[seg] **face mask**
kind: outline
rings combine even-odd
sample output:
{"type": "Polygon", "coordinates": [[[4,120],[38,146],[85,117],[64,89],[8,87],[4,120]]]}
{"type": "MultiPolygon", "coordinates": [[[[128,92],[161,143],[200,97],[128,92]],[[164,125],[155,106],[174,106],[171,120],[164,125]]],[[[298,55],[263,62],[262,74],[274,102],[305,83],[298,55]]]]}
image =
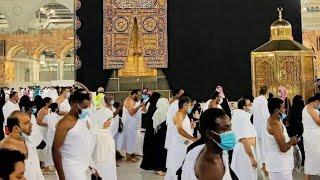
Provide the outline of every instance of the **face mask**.
{"type": "Polygon", "coordinates": [[[149,96],[144,94],[143,96],[142,94],[142,99],[145,100],[149,98],[149,96]]]}
{"type": "Polygon", "coordinates": [[[79,119],[83,119],[87,117],[88,115],[89,117],[89,109],[88,108],[86,109],[82,109],[81,114],[79,114],[79,119]]]}
{"type": "MultiPolygon", "coordinates": [[[[236,137],[233,131],[227,131],[229,132],[225,132],[217,135],[221,136],[220,137],[221,142],[220,143],[216,142],[213,138],[212,140],[223,150],[224,150],[228,151],[233,149],[236,144],[236,137]]],[[[216,134],[218,133],[213,132],[216,134]]]]}
{"type": "Polygon", "coordinates": [[[66,94],[66,98],[69,98],[70,96],[70,92],[69,92],[66,94]]]}
{"type": "Polygon", "coordinates": [[[28,139],[29,136],[21,131],[21,137],[24,139],[28,139]]]}
{"type": "Polygon", "coordinates": [[[192,108],[188,108],[187,113],[187,114],[191,114],[192,110],[192,108]]]}
{"type": "Polygon", "coordinates": [[[113,107],[114,104],[114,100],[111,100],[110,103],[113,107]]]}
{"type": "Polygon", "coordinates": [[[287,114],[283,113],[282,114],[279,110],[278,112],[279,114],[279,118],[282,122],[283,121],[287,118],[287,114]]]}
{"type": "Polygon", "coordinates": [[[287,115],[283,113],[281,113],[281,115],[279,117],[280,120],[283,121],[287,118],[287,115]]]}
{"type": "Polygon", "coordinates": [[[34,114],[35,116],[37,109],[35,107],[31,109],[32,114],[34,114]]]}

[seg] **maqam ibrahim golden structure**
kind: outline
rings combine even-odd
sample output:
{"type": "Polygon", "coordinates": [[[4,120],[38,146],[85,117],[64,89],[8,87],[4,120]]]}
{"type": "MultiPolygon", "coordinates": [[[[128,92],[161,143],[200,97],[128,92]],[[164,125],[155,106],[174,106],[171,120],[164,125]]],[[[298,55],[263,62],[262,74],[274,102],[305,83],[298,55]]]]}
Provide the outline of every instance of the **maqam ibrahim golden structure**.
{"type": "Polygon", "coordinates": [[[258,95],[260,86],[267,85],[269,88],[271,93],[277,94],[279,86],[284,86],[288,91],[290,98],[298,94],[302,95],[306,99],[314,94],[314,87],[316,72],[312,50],[308,49],[303,45],[293,40],[292,31],[292,27],[290,23],[282,18],[282,8],[278,8],[279,14],[279,19],[272,23],[270,30],[271,30],[271,37],[269,41],[258,48],[251,53],[252,88],[254,97],[258,95]]]}

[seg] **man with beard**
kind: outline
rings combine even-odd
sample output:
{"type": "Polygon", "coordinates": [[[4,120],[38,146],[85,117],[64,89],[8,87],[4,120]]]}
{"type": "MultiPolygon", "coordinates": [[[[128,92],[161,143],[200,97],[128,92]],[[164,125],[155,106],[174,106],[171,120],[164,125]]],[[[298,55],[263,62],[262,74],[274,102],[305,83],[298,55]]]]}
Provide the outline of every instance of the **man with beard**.
{"type": "Polygon", "coordinates": [[[144,103],[139,104],[137,103],[139,99],[141,94],[140,90],[136,89],[131,92],[129,98],[128,96],[124,102],[124,103],[122,119],[123,123],[124,141],[124,148],[127,154],[127,160],[133,162],[137,162],[138,160],[136,157],[135,153],[137,149],[137,141],[138,131],[137,131],[139,127],[140,114],[141,108],[145,107],[144,106],[144,103]]]}
{"type": "Polygon", "coordinates": [[[6,128],[10,135],[4,139],[0,144],[0,149],[5,148],[19,151],[24,154],[27,158],[25,161],[25,171],[24,175],[26,179],[39,180],[45,180],[40,167],[39,160],[36,148],[30,141],[29,139],[32,129],[31,116],[23,112],[18,111],[14,111],[7,119],[7,124],[6,128]]]}

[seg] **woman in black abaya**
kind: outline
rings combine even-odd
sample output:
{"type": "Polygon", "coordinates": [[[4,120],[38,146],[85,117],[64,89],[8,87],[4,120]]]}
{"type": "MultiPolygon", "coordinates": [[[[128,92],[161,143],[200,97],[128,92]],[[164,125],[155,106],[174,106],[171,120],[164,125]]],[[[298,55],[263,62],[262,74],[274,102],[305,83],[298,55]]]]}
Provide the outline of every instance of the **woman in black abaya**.
{"type": "Polygon", "coordinates": [[[153,127],[153,122],[152,117],[156,110],[156,106],[158,99],[162,96],[158,93],[156,92],[151,95],[151,96],[149,100],[150,105],[145,115],[145,129],[146,129],[143,146],[143,158],[140,167],[145,170],[155,170],[156,168],[155,162],[155,158],[157,158],[156,151],[156,141],[155,131],[153,127]]]}

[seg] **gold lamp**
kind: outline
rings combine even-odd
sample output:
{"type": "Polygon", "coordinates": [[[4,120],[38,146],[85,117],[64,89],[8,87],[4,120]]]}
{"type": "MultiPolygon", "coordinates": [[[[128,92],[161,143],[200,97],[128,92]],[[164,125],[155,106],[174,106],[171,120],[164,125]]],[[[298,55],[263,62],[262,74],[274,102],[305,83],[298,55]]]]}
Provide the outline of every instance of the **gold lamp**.
{"type": "Polygon", "coordinates": [[[279,19],[272,23],[270,30],[271,32],[271,37],[269,41],[258,48],[251,52],[252,87],[253,95],[257,97],[259,88],[263,85],[267,85],[269,88],[271,93],[277,94],[279,86],[284,86],[288,91],[290,98],[298,94],[302,95],[306,99],[314,94],[314,85],[316,72],[312,51],[303,45],[295,41],[294,40],[292,34],[292,27],[290,23],[282,18],[282,8],[278,8],[279,15],[279,19]]]}

